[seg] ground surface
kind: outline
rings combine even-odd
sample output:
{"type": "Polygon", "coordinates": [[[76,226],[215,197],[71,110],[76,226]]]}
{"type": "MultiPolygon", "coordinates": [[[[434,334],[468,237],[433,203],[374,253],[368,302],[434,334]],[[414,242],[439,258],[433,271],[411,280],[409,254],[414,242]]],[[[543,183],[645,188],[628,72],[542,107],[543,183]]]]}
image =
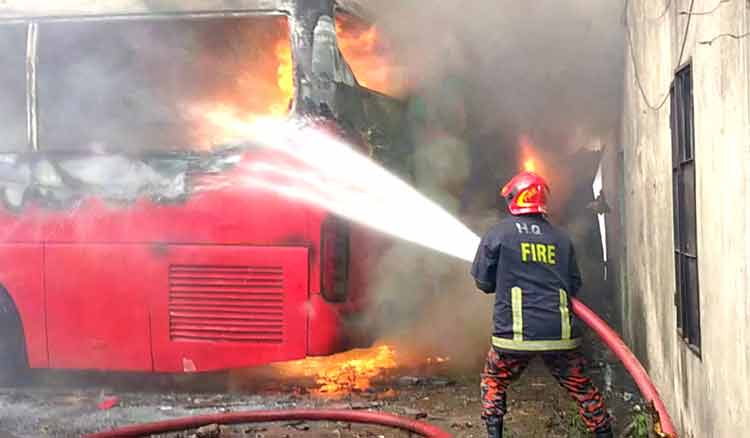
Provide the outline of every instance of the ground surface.
{"type": "MultiPolygon", "coordinates": [[[[351,394],[342,398],[322,398],[308,392],[311,382],[277,381],[268,377],[251,387],[226,383],[234,378],[225,375],[198,377],[117,376],[85,375],[73,373],[38,373],[30,386],[0,389],[0,438],[77,437],[82,433],[106,430],[113,427],[199,414],[245,410],[312,407],[378,410],[427,421],[464,438],[486,436],[479,416],[478,373],[437,368],[428,370],[392,370],[368,392],[351,394]],[[100,409],[99,404],[116,395],[116,405],[109,409],[100,409]]],[[[509,413],[506,419],[506,437],[583,437],[576,420],[575,407],[564,392],[548,375],[539,361],[535,361],[520,380],[510,390],[509,413]]],[[[277,423],[222,428],[219,433],[198,434],[199,438],[235,437],[334,438],[369,438],[408,437],[407,433],[377,427],[331,423],[277,423]]],[[[622,400],[630,393],[616,390],[608,394],[608,401],[618,418],[617,430],[622,430],[630,420],[630,406],[622,400]]],[[[171,434],[170,438],[195,436],[195,430],[184,434],[171,434]]],[[[602,367],[591,371],[602,384],[602,367]]]]}

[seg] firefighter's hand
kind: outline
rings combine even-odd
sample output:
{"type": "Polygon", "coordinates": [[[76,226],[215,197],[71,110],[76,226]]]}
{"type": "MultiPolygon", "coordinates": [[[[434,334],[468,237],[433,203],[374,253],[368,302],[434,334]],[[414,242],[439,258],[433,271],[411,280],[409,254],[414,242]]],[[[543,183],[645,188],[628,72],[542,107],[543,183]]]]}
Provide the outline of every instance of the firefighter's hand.
{"type": "Polygon", "coordinates": [[[476,287],[483,292],[487,294],[490,294],[495,292],[495,284],[491,283],[484,282],[477,280],[475,280],[476,287]]]}

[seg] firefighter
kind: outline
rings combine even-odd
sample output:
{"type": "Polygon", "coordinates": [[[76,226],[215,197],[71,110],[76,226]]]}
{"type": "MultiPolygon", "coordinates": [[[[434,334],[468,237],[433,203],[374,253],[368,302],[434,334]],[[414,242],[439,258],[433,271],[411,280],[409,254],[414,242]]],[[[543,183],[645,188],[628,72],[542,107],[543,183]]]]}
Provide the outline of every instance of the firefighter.
{"type": "Polygon", "coordinates": [[[584,373],[585,358],[578,350],[581,341],[578,323],[570,311],[570,297],[574,297],[581,286],[582,281],[571,240],[563,231],[550,224],[546,219],[549,187],[543,178],[531,172],[522,172],[509,181],[501,190],[501,195],[507,202],[510,215],[495,226],[483,237],[471,269],[477,287],[485,293],[495,293],[494,320],[492,343],[481,378],[482,413],[490,438],[502,438],[503,417],[506,412],[506,393],[510,384],[517,379],[535,356],[540,355],[545,365],[562,387],[566,389],[578,405],[580,415],[586,427],[598,437],[612,437],[611,420],[600,393],[584,373]]]}

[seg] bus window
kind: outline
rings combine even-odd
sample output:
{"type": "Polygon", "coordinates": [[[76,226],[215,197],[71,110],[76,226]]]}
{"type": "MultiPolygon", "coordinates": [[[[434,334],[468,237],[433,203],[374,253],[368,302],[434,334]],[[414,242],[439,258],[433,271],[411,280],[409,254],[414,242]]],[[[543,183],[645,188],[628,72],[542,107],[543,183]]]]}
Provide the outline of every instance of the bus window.
{"type": "Polygon", "coordinates": [[[257,16],[259,17],[53,23],[41,24],[39,34],[38,94],[41,103],[39,139],[40,149],[59,151],[91,151],[103,153],[210,150],[231,140],[231,134],[226,131],[226,119],[247,122],[258,116],[287,114],[293,94],[291,48],[287,19],[283,16],[257,16]]]}
{"type": "Polygon", "coordinates": [[[397,64],[395,57],[387,43],[375,26],[366,23],[355,16],[339,11],[336,16],[336,30],[338,45],[345,60],[352,70],[356,79],[360,85],[375,91],[393,96],[401,95],[405,86],[403,75],[397,64]]]}
{"type": "Polygon", "coordinates": [[[0,153],[15,153],[24,151],[27,147],[26,96],[26,74],[25,69],[26,47],[26,27],[22,25],[5,25],[0,25],[0,128],[2,135],[0,142],[0,153]]]}

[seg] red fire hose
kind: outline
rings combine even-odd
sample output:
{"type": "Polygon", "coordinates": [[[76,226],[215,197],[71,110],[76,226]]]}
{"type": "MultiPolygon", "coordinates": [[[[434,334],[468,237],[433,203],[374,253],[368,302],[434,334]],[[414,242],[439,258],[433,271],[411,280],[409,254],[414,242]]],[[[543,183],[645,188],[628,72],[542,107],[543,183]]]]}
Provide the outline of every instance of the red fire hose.
{"type": "MultiPolygon", "coordinates": [[[[256,411],[203,415],[125,427],[116,430],[88,435],[85,438],[117,438],[136,437],[192,429],[211,424],[230,424],[302,420],[311,421],[338,421],[378,425],[396,428],[416,433],[428,438],[450,438],[450,434],[430,424],[389,414],[374,412],[343,410],[277,410],[275,411],[256,411]]],[[[644,368],[618,335],[595,313],[577,299],[571,298],[573,312],[594,331],[623,364],[636,383],[643,397],[652,404],[656,412],[655,425],[657,436],[664,438],[677,438],[677,434],[671,419],[654,385],[644,368]]]]}
{"type": "Polygon", "coordinates": [[[573,312],[592,329],[623,364],[637,385],[643,397],[652,404],[658,415],[656,423],[656,433],[661,437],[677,438],[677,433],[670,417],[660,397],[656,388],[643,367],[632,352],[623,341],[599,316],[577,299],[571,298],[573,312]]]}
{"type": "Polygon", "coordinates": [[[85,438],[112,438],[141,437],[171,432],[193,429],[212,424],[233,424],[282,421],[339,421],[351,423],[360,423],[392,427],[415,433],[427,438],[451,438],[450,434],[432,425],[415,420],[408,419],[385,413],[347,410],[276,410],[272,411],[252,411],[204,415],[131,426],[124,427],[116,430],[86,435],[85,438]]]}

